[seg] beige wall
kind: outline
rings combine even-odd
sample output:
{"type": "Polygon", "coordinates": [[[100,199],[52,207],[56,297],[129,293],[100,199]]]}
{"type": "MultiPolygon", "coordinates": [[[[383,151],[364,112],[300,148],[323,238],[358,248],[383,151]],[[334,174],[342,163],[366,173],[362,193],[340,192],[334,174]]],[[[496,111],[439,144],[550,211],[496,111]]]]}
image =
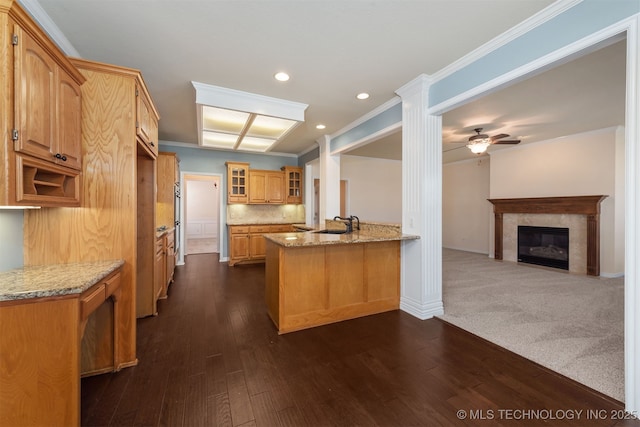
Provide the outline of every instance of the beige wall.
{"type": "Polygon", "coordinates": [[[608,196],[601,205],[601,274],[606,276],[619,275],[624,272],[624,140],[624,134],[622,128],[609,128],[543,142],[523,145],[509,149],[494,151],[491,156],[490,183],[490,198],[497,198],[595,195],[602,194],[608,196]]]}
{"type": "Polygon", "coordinates": [[[342,155],[340,163],[340,178],[348,181],[346,215],[356,215],[363,221],[385,222],[401,224],[402,220],[402,161],[379,159],[356,156],[342,155]]]}
{"type": "Polygon", "coordinates": [[[472,160],[450,163],[443,165],[443,247],[487,254],[489,254],[490,224],[492,220],[492,206],[487,200],[489,196],[489,183],[490,159],[487,155],[472,160]]]}

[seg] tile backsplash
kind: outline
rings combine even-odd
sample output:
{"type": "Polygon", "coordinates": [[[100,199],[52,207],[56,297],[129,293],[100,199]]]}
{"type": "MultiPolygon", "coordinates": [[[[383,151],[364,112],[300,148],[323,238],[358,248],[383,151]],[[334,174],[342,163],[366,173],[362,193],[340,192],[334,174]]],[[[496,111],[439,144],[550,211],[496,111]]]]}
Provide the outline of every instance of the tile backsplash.
{"type": "Polygon", "coordinates": [[[289,223],[305,223],[305,212],[304,205],[253,205],[233,204],[227,206],[227,224],[266,224],[289,223]]]}

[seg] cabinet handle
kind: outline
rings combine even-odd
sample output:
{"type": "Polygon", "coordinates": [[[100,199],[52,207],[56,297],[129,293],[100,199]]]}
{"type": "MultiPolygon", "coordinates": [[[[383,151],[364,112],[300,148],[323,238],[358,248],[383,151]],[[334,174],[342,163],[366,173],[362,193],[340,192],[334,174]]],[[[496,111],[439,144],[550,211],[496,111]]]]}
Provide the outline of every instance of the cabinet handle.
{"type": "Polygon", "coordinates": [[[59,159],[63,161],[67,161],[67,157],[64,155],[59,154],[61,153],[57,153],[55,156],[55,158],[59,159]]]}
{"type": "Polygon", "coordinates": [[[150,141],[150,145],[153,147],[155,147],[155,146],[154,142],[150,141]]]}

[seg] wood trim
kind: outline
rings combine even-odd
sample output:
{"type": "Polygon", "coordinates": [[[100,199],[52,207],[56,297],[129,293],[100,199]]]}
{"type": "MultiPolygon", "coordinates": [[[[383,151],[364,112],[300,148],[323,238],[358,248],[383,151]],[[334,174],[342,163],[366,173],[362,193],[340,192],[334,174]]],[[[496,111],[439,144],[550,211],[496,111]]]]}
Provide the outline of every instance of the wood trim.
{"type": "Polygon", "coordinates": [[[514,213],[567,214],[599,215],[600,211],[600,201],[609,196],[603,195],[595,195],[593,196],[546,197],[536,198],[520,198],[498,199],[488,199],[494,206],[494,213],[514,213]]]}
{"type": "Polygon", "coordinates": [[[503,214],[508,213],[539,214],[570,214],[587,216],[587,274],[593,276],[600,276],[600,233],[599,218],[601,201],[608,195],[594,195],[589,196],[548,197],[532,198],[487,199],[494,205],[495,229],[495,242],[494,259],[503,260],[503,214]]]}

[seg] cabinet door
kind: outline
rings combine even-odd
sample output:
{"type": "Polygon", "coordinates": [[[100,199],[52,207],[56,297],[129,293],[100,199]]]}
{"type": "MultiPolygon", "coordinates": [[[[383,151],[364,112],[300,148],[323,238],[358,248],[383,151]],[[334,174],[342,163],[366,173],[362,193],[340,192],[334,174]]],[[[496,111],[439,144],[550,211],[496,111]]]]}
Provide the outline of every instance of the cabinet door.
{"type": "Polygon", "coordinates": [[[245,164],[227,163],[227,189],[228,191],[227,204],[248,204],[249,186],[249,165],[245,164]]]}
{"type": "Polygon", "coordinates": [[[266,199],[267,203],[278,204],[283,204],[285,199],[284,194],[284,174],[281,172],[269,172],[266,176],[266,191],[267,197],[266,199]]]}
{"type": "Polygon", "coordinates": [[[232,234],[230,240],[230,255],[232,263],[236,261],[248,259],[250,255],[249,250],[249,235],[247,234],[236,235],[232,234]]]}
{"type": "Polygon", "coordinates": [[[48,161],[53,161],[55,153],[56,91],[57,66],[53,60],[28,33],[22,31],[21,27],[15,26],[15,33],[18,38],[18,44],[15,48],[15,128],[19,133],[15,150],[41,158],[48,161]]]}
{"type": "Polygon", "coordinates": [[[250,170],[249,173],[250,180],[249,183],[251,190],[249,194],[249,203],[260,204],[267,203],[266,182],[266,172],[257,170],[250,170]]]}
{"type": "Polygon", "coordinates": [[[175,264],[175,235],[173,231],[166,233],[166,251],[165,258],[166,256],[165,264],[166,262],[165,286],[165,290],[169,285],[173,279],[175,264]]]}
{"type": "Polygon", "coordinates": [[[158,128],[158,124],[152,108],[150,99],[146,95],[137,85],[136,88],[136,134],[154,155],[157,156],[158,152],[158,143],[157,138],[158,128]]]}
{"type": "Polygon", "coordinates": [[[152,292],[153,292],[152,297],[153,301],[154,311],[156,306],[155,302],[161,295],[167,293],[164,292],[165,286],[165,255],[164,247],[163,238],[161,238],[156,240],[156,252],[154,270],[154,278],[153,282],[154,284],[152,292]]]}
{"type": "Polygon", "coordinates": [[[80,170],[82,165],[81,159],[82,153],[81,114],[81,91],[80,86],[67,75],[63,70],[59,70],[58,89],[58,109],[57,113],[58,135],[57,139],[58,143],[57,151],[60,155],[55,161],[61,165],[80,170]]]}
{"type": "Polygon", "coordinates": [[[293,204],[302,204],[302,168],[296,167],[286,166],[282,168],[285,174],[285,193],[286,203],[293,204]]]}
{"type": "Polygon", "coordinates": [[[249,236],[250,240],[250,259],[262,259],[266,257],[266,245],[265,238],[260,234],[252,234],[249,236]]]}

